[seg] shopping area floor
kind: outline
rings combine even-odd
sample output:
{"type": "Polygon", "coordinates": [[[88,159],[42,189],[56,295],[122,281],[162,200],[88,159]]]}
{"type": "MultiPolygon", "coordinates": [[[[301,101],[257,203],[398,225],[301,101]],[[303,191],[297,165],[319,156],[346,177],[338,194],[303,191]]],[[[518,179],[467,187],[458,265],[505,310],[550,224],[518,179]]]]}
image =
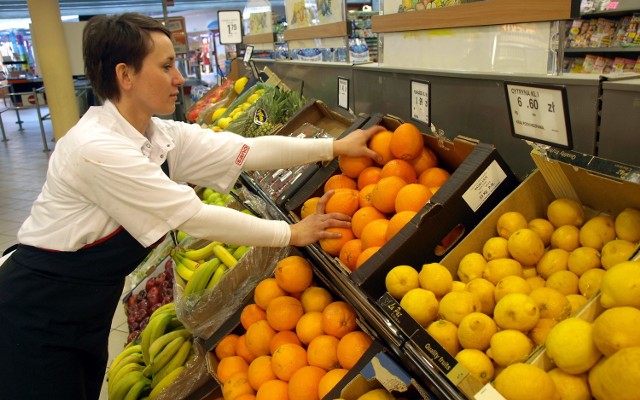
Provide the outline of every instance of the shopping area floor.
{"type": "MultiPolygon", "coordinates": [[[[16,243],[16,237],[19,227],[29,214],[32,203],[37,197],[45,180],[48,163],[51,152],[45,152],[35,109],[27,109],[20,112],[24,130],[20,132],[15,112],[7,111],[1,115],[8,141],[0,141],[0,253],[10,246],[16,243]]],[[[109,363],[122,349],[129,334],[123,307],[118,307],[112,323],[109,341],[109,363]]],[[[45,120],[44,124],[48,148],[54,151],[53,133],[50,120],[45,120]]],[[[104,384],[99,400],[107,400],[106,386],[104,384]]],[[[42,108],[43,115],[48,114],[48,108],[42,108]]]]}

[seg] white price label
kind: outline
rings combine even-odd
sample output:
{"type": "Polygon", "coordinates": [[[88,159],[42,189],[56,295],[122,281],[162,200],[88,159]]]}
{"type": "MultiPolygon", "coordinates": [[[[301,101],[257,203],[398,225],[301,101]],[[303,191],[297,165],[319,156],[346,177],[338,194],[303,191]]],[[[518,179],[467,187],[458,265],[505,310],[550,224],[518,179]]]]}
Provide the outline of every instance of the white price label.
{"type": "Polygon", "coordinates": [[[566,106],[566,93],[564,87],[548,87],[511,83],[505,83],[513,135],[517,137],[536,142],[570,149],[572,145],[568,114],[566,106]]]}
{"type": "Polygon", "coordinates": [[[415,120],[423,122],[428,125],[430,125],[430,82],[411,81],[411,118],[415,120]]]}
{"type": "Polygon", "coordinates": [[[338,101],[337,105],[345,110],[349,110],[349,80],[345,78],[338,77],[338,101]]]}
{"type": "Polygon", "coordinates": [[[242,43],[242,18],[240,10],[222,10],[218,12],[218,16],[220,39],[220,44],[237,44],[242,43]]]}
{"type": "Polygon", "coordinates": [[[476,212],[501,183],[505,180],[507,176],[495,159],[480,176],[476,180],[462,196],[465,201],[474,212],[476,212]]]}

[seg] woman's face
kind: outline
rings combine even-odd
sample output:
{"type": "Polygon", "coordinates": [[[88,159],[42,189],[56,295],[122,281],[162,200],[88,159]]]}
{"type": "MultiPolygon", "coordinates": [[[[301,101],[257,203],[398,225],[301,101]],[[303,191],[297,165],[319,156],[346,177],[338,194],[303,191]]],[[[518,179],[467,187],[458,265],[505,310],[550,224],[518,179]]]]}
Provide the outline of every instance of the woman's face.
{"type": "Polygon", "coordinates": [[[151,32],[152,50],[143,61],[141,69],[134,75],[132,91],[133,100],[142,110],[150,115],[167,115],[173,113],[175,109],[175,105],[179,92],[179,88],[185,81],[175,64],[175,53],[171,40],[161,32],[151,32]]]}

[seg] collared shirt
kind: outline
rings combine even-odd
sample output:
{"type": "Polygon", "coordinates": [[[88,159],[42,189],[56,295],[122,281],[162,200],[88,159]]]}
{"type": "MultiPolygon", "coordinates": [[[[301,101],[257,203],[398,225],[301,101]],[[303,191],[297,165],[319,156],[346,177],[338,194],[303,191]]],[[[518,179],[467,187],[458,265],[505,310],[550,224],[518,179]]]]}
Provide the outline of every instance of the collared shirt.
{"type": "Polygon", "coordinates": [[[224,132],[216,133],[192,124],[152,118],[145,136],[124,119],[113,104],[107,100],[104,106],[90,108],[76,125],[58,141],[50,159],[46,181],[40,194],[34,203],[30,215],[18,232],[19,243],[53,250],[74,251],[109,235],[121,226],[146,247],[150,245],[197,213],[203,205],[192,188],[183,182],[210,187],[221,192],[227,192],[232,188],[241,171],[248,145],[242,136],[224,132]],[[160,166],[168,158],[171,180],[162,171],[160,166]]]}

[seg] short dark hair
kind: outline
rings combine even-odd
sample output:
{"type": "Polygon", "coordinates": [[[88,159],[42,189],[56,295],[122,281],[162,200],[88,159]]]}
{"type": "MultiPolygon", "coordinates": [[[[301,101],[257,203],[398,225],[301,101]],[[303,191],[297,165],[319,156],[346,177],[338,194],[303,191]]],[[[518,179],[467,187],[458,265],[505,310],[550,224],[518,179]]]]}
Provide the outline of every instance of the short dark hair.
{"type": "Polygon", "coordinates": [[[163,33],[171,39],[171,32],[159,21],[150,17],[135,13],[125,13],[120,15],[104,16],[94,16],[87,23],[83,31],[83,52],[85,75],[90,82],[96,95],[103,99],[119,100],[120,92],[117,84],[115,67],[121,62],[133,67],[134,71],[139,71],[145,58],[152,50],[153,43],[150,36],[151,32],[155,31],[163,33]]]}

